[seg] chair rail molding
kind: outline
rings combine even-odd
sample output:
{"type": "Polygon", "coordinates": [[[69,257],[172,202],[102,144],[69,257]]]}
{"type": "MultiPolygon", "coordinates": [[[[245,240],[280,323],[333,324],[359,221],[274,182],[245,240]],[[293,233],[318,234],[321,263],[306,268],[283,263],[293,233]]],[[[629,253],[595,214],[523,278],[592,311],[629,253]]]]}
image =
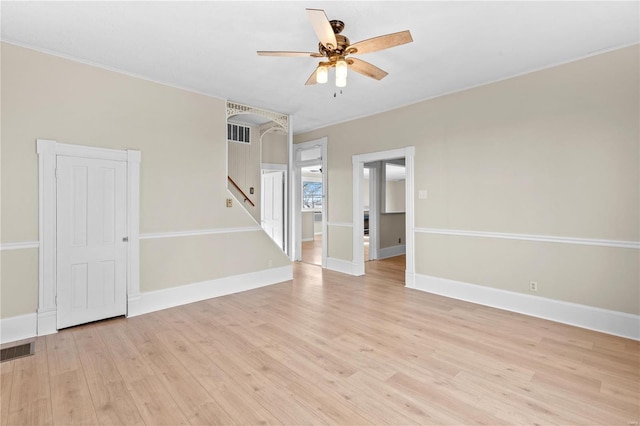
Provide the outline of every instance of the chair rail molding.
{"type": "Polygon", "coordinates": [[[560,236],[544,235],[524,234],[506,233],[452,229],[430,228],[421,228],[415,228],[415,233],[434,234],[473,237],[495,238],[504,239],[558,243],[586,245],[600,246],[633,249],[640,249],[640,241],[615,240],[583,238],[560,236]]]}

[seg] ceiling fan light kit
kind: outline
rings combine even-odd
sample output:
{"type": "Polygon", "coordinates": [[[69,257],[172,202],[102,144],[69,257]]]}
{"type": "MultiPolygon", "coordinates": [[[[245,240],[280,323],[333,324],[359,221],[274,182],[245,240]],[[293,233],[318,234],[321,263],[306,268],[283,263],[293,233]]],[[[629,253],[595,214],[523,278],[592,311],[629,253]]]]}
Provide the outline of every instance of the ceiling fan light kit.
{"type": "Polygon", "coordinates": [[[348,69],[377,80],[384,78],[388,73],[372,64],[356,58],[346,57],[350,55],[363,54],[381,50],[412,42],[413,40],[408,30],[376,37],[358,42],[352,45],[347,37],[340,34],[345,26],[344,22],[337,20],[328,20],[324,11],[319,9],[306,9],[308,17],[319,40],[318,52],[262,51],[256,52],[261,56],[308,57],[325,58],[325,61],[320,62],[305,84],[310,85],[327,83],[328,79],[329,68],[335,68],[335,82],[337,87],[346,87],[348,69]]]}
{"type": "Polygon", "coordinates": [[[328,65],[319,64],[316,70],[316,82],[320,84],[322,84],[327,83],[328,79],[329,67],[328,65]]]}

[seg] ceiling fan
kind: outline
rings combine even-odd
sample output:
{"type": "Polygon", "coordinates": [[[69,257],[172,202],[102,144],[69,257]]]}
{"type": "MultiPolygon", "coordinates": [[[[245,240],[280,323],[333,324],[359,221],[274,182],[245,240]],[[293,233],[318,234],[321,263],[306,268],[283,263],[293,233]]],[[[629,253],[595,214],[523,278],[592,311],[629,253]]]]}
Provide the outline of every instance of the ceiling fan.
{"type": "Polygon", "coordinates": [[[329,21],[324,11],[320,9],[306,9],[308,17],[316,34],[320,40],[318,52],[276,51],[257,51],[258,55],[263,56],[303,57],[324,58],[304,84],[309,85],[327,83],[329,68],[336,68],[336,87],[346,87],[347,71],[349,69],[371,78],[380,80],[389,74],[381,69],[365,61],[348,56],[373,52],[412,42],[412,36],[408,30],[375,37],[352,44],[347,37],[341,34],[345,26],[344,22],[337,20],[329,21]]]}

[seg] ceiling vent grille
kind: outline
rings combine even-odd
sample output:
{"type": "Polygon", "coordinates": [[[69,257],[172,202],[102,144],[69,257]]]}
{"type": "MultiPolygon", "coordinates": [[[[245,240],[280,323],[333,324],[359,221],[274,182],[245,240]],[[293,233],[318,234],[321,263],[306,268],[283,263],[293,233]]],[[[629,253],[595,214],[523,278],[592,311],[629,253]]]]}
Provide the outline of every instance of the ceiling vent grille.
{"type": "Polygon", "coordinates": [[[245,143],[250,143],[250,136],[251,131],[250,127],[236,124],[228,123],[227,126],[227,137],[228,141],[231,141],[245,143]]]}

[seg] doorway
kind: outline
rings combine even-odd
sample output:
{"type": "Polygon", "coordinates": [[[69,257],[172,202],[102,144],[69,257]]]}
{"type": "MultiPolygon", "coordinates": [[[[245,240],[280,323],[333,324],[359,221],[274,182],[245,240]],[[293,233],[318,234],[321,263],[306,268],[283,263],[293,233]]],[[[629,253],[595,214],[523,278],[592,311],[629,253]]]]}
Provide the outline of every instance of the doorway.
{"type": "Polygon", "coordinates": [[[285,229],[286,181],[286,165],[284,170],[262,169],[261,182],[261,226],[277,245],[284,251],[286,246],[285,229]]]}
{"type": "MultiPolygon", "coordinates": [[[[353,267],[354,275],[365,275],[364,258],[364,221],[359,219],[364,217],[364,172],[365,164],[376,162],[382,162],[404,158],[404,175],[405,183],[404,187],[405,239],[404,249],[406,254],[405,279],[405,286],[414,287],[415,264],[414,245],[414,205],[413,201],[414,181],[414,163],[415,147],[407,147],[400,149],[352,156],[353,172],[353,193],[354,197],[353,212],[354,221],[352,238],[353,246],[353,267]]],[[[370,210],[369,219],[369,232],[370,240],[373,229],[371,224],[372,216],[370,210]]],[[[382,193],[381,198],[377,204],[382,205],[384,198],[384,193],[382,189],[376,193],[382,193]]],[[[384,174],[383,170],[379,167],[380,174],[384,174]]],[[[382,254],[378,253],[374,254],[379,258],[382,254]]],[[[371,241],[369,251],[371,259],[371,241]]],[[[382,181],[381,177],[375,181],[382,181]]]]}
{"type": "Polygon", "coordinates": [[[38,335],[55,333],[58,328],[124,314],[135,314],[136,304],[140,299],[139,262],[139,199],[140,151],[107,149],[65,144],[49,140],[37,140],[39,180],[39,286],[37,328],[38,335]],[[97,194],[101,200],[92,198],[97,194]]]}
{"type": "Polygon", "coordinates": [[[320,162],[318,165],[305,166],[301,168],[302,192],[301,235],[302,241],[301,262],[322,266],[322,245],[324,237],[322,227],[323,216],[322,205],[324,200],[323,173],[320,162]]]}
{"type": "Polygon", "coordinates": [[[317,257],[318,250],[313,250],[314,256],[311,262],[325,268],[327,256],[327,183],[327,137],[294,145],[293,166],[293,176],[292,181],[294,186],[291,196],[291,215],[293,222],[294,255],[292,260],[299,261],[308,261],[307,255],[303,258],[303,239],[315,242],[320,248],[320,258],[317,257]],[[307,183],[305,191],[305,182],[307,183]]]}

